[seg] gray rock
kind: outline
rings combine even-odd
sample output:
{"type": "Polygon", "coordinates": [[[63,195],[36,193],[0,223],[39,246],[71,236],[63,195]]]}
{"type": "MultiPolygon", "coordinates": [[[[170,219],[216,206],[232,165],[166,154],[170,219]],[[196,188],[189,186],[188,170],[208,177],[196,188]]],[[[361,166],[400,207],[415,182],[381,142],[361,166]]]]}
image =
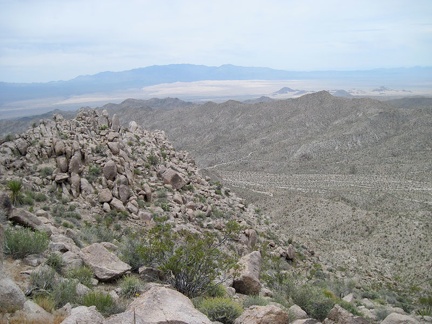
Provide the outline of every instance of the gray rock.
{"type": "Polygon", "coordinates": [[[240,272],[239,276],[235,278],[232,285],[238,293],[249,295],[256,295],[260,292],[261,286],[259,279],[261,268],[261,255],[259,251],[254,251],[242,257],[239,262],[240,268],[240,272]]]}
{"type": "Polygon", "coordinates": [[[64,155],[66,152],[66,148],[65,143],[61,140],[57,140],[54,145],[54,152],[56,155],[57,156],[64,155]]]}
{"type": "Polygon", "coordinates": [[[47,233],[47,234],[51,234],[51,232],[50,228],[43,223],[38,217],[31,213],[23,209],[19,208],[14,208],[9,216],[9,220],[16,224],[22,225],[23,226],[32,228],[32,229],[47,233]]]}
{"type": "Polygon", "coordinates": [[[119,199],[123,202],[121,203],[126,203],[128,200],[130,196],[130,189],[128,185],[122,184],[121,184],[118,189],[119,199]]]}
{"type": "Polygon", "coordinates": [[[41,307],[32,301],[28,299],[24,304],[23,309],[17,312],[13,315],[12,320],[13,320],[25,323],[54,323],[54,316],[46,311],[41,307]]]}
{"type": "Polygon", "coordinates": [[[58,156],[56,159],[57,166],[61,173],[65,173],[68,172],[68,162],[66,157],[62,155],[63,156],[58,156]]]}
{"type": "Polygon", "coordinates": [[[113,198],[111,191],[107,188],[106,188],[99,190],[98,199],[99,203],[105,203],[105,202],[109,203],[113,198]]]}
{"type": "Polygon", "coordinates": [[[28,142],[22,138],[17,138],[19,139],[15,140],[15,145],[21,155],[24,156],[27,154],[27,150],[29,146],[28,142]]]}
{"type": "Polygon", "coordinates": [[[97,311],[95,306],[85,307],[87,306],[80,306],[72,309],[70,315],[61,322],[61,324],[103,324],[104,322],[104,317],[97,311]]]}
{"type": "Polygon", "coordinates": [[[16,283],[9,278],[2,278],[0,281],[0,312],[7,313],[22,309],[26,300],[24,293],[21,290],[16,284],[16,283]]]}
{"type": "Polygon", "coordinates": [[[154,286],[138,297],[130,304],[125,312],[110,317],[106,319],[105,324],[129,324],[134,322],[138,323],[155,324],[168,324],[172,323],[181,324],[211,324],[212,322],[203,314],[194,308],[193,304],[188,298],[177,291],[164,287],[154,286]]]}
{"type": "Polygon", "coordinates": [[[243,312],[241,316],[237,318],[234,322],[234,324],[280,324],[284,324],[288,323],[289,317],[287,312],[278,307],[274,305],[268,305],[266,306],[252,306],[248,308],[243,312]]]}
{"type": "Polygon", "coordinates": [[[419,323],[418,321],[410,316],[397,313],[391,313],[380,323],[383,324],[404,324],[415,323],[419,323]]]}
{"type": "Polygon", "coordinates": [[[129,124],[129,131],[133,133],[137,130],[138,126],[138,124],[134,121],[130,121],[129,124]]]}
{"type": "Polygon", "coordinates": [[[70,173],[74,173],[79,174],[80,172],[81,164],[81,160],[77,155],[73,155],[69,163],[69,171],[70,173]]]}
{"type": "Polygon", "coordinates": [[[363,317],[355,316],[346,310],[341,307],[341,306],[336,304],[331,310],[327,316],[327,317],[323,322],[323,324],[334,324],[332,323],[339,324],[369,324],[369,321],[363,317]]]}
{"type": "Polygon", "coordinates": [[[111,160],[107,162],[103,168],[103,173],[105,178],[108,180],[114,181],[117,176],[117,166],[115,162],[111,160]]]}
{"type": "Polygon", "coordinates": [[[86,178],[81,178],[80,182],[81,187],[81,191],[83,195],[89,195],[94,193],[94,189],[93,187],[86,178]]]}
{"type": "Polygon", "coordinates": [[[117,114],[114,114],[112,117],[112,123],[111,128],[114,132],[118,132],[120,129],[120,120],[117,114]]]}
{"type": "Polygon", "coordinates": [[[119,154],[120,150],[119,143],[117,142],[108,142],[107,144],[109,148],[112,153],[112,154],[117,155],[119,154]]]}
{"type": "Polygon", "coordinates": [[[111,203],[110,201],[110,206],[115,209],[119,211],[126,211],[126,209],[122,202],[118,199],[116,198],[112,198],[111,203]]]}
{"type": "Polygon", "coordinates": [[[171,169],[166,169],[161,175],[162,178],[165,184],[169,184],[173,187],[172,188],[177,190],[182,188],[186,183],[186,182],[179,173],[171,169]]]}
{"type": "Polygon", "coordinates": [[[290,307],[288,311],[289,313],[295,320],[300,319],[307,319],[308,317],[307,313],[299,306],[298,305],[294,305],[290,307]]]}
{"type": "Polygon", "coordinates": [[[82,249],[80,255],[84,263],[92,269],[94,273],[96,278],[100,280],[111,280],[117,278],[121,276],[131,269],[129,265],[120,260],[117,256],[106,249],[101,243],[95,243],[82,249]]]}

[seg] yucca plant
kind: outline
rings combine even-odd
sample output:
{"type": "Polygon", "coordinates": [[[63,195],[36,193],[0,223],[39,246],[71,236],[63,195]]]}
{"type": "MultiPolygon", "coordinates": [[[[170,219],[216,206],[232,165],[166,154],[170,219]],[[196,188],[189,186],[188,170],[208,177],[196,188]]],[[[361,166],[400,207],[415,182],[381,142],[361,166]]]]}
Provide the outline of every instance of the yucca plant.
{"type": "Polygon", "coordinates": [[[15,205],[20,195],[20,192],[22,188],[22,182],[18,180],[10,180],[7,184],[8,189],[11,190],[11,199],[13,204],[15,205]]]}

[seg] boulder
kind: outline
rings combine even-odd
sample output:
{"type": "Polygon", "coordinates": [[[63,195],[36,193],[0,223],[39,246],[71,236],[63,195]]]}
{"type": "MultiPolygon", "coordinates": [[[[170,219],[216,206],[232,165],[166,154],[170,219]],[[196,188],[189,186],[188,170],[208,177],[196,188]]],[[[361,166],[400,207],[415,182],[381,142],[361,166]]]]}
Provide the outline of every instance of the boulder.
{"type": "Polygon", "coordinates": [[[65,173],[68,172],[68,162],[66,157],[62,155],[63,156],[59,156],[56,158],[56,162],[57,166],[61,173],[65,173]]]}
{"type": "Polygon", "coordinates": [[[138,124],[134,121],[130,121],[129,124],[129,131],[133,133],[137,130],[138,126],[138,124]]]}
{"type": "Polygon", "coordinates": [[[4,313],[13,312],[22,309],[26,300],[26,298],[24,294],[14,281],[9,278],[5,277],[0,279],[0,313],[4,313]]]}
{"type": "Polygon", "coordinates": [[[331,310],[327,316],[327,318],[322,322],[325,324],[368,324],[369,322],[368,320],[362,317],[356,316],[355,316],[346,310],[341,307],[341,306],[336,304],[331,310]]]}
{"type": "Polygon", "coordinates": [[[103,203],[107,202],[109,203],[113,198],[112,194],[110,189],[106,188],[99,190],[98,199],[99,203],[103,203]]]}
{"type": "Polygon", "coordinates": [[[61,324],[74,324],[78,323],[83,324],[100,324],[104,323],[104,317],[97,311],[95,306],[88,307],[84,306],[80,306],[72,309],[70,315],[61,322],[61,324]]]}
{"type": "Polygon", "coordinates": [[[242,257],[239,262],[240,269],[240,273],[234,280],[232,285],[238,293],[249,295],[255,295],[259,294],[261,288],[261,284],[259,280],[260,273],[261,269],[261,255],[259,251],[254,251],[242,257]]]}
{"type": "Polygon", "coordinates": [[[117,142],[108,142],[107,144],[109,148],[113,155],[118,155],[120,151],[119,143],[117,142]]]}
{"type": "Polygon", "coordinates": [[[163,180],[164,184],[169,184],[171,185],[173,189],[181,189],[185,184],[186,186],[186,181],[183,179],[181,175],[172,169],[166,169],[161,175],[161,176],[163,180]]]}
{"type": "Polygon", "coordinates": [[[111,203],[110,201],[110,206],[115,209],[119,211],[126,211],[126,209],[122,202],[121,200],[120,202],[120,200],[116,198],[112,198],[111,203]]]}
{"type": "Polygon", "coordinates": [[[237,318],[234,322],[234,324],[284,324],[288,323],[289,317],[287,312],[278,307],[274,305],[268,305],[266,306],[252,306],[246,309],[241,316],[237,318]]]}
{"type": "Polygon", "coordinates": [[[69,163],[69,171],[70,173],[74,173],[79,174],[81,170],[81,160],[77,155],[73,155],[69,163]]]}
{"type": "Polygon", "coordinates": [[[94,193],[94,189],[93,187],[86,178],[81,178],[80,182],[81,188],[82,195],[83,194],[87,196],[94,193]]]}
{"type": "Polygon", "coordinates": [[[126,203],[128,200],[130,196],[130,190],[128,185],[122,184],[121,184],[118,189],[118,191],[119,199],[123,202],[121,203],[126,203]]]}
{"type": "Polygon", "coordinates": [[[98,243],[94,243],[82,249],[80,255],[84,263],[92,269],[94,273],[96,278],[100,280],[111,280],[119,277],[123,275],[127,271],[132,270],[130,266],[122,261],[114,254],[108,251],[102,244],[98,243]]]}
{"type": "Polygon", "coordinates": [[[114,181],[117,176],[117,166],[115,162],[111,160],[107,162],[103,168],[103,173],[105,178],[108,180],[114,181]]]}
{"type": "Polygon", "coordinates": [[[120,129],[120,120],[117,114],[114,114],[112,117],[112,123],[111,128],[114,132],[118,132],[120,129]]]}
{"type": "Polygon", "coordinates": [[[54,153],[58,156],[65,154],[66,150],[66,148],[65,143],[61,140],[57,140],[54,145],[54,153]]]}
{"type": "Polygon", "coordinates": [[[21,138],[19,138],[15,141],[15,145],[21,155],[24,156],[26,155],[27,151],[29,145],[27,141],[21,138]]]}
{"type": "Polygon", "coordinates": [[[175,290],[160,286],[154,286],[133,301],[124,313],[117,314],[106,319],[105,324],[125,324],[134,323],[159,324],[167,324],[171,323],[182,324],[211,324],[212,322],[203,314],[194,308],[193,304],[186,296],[175,290]]]}
{"type": "Polygon", "coordinates": [[[28,299],[24,304],[23,309],[15,313],[13,317],[11,322],[32,323],[54,323],[54,316],[46,311],[41,307],[32,301],[28,299]]]}
{"type": "Polygon", "coordinates": [[[34,230],[36,230],[50,234],[52,232],[51,231],[48,226],[45,225],[38,217],[31,213],[23,209],[19,208],[14,208],[9,216],[9,220],[16,224],[31,228],[34,230]]]}
{"type": "Polygon", "coordinates": [[[293,319],[297,320],[298,319],[307,319],[308,317],[307,313],[299,306],[294,304],[294,305],[291,306],[288,311],[292,318],[293,319]]]}
{"type": "Polygon", "coordinates": [[[383,324],[404,324],[415,323],[419,323],[417,320],[407,315],[405,315],[397,313],[391,313],[380,323],[383,324]]]}

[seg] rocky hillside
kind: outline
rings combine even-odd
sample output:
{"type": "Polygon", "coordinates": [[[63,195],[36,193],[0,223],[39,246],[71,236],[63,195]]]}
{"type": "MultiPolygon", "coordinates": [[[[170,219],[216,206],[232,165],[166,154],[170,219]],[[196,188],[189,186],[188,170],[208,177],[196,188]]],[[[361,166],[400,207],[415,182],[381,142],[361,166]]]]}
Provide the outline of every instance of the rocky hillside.
{"type": "MultiPolygon", "coordinates": [[[[312,317],[329,323],[356,322],[376,321],[384,318],[417,321],[430,319],[414,315],[423,307],[414,300],[405,298],[379,304],[380,295],[369,287],[363,279],[346,277],[346,273],[306,246],[279,232],[270,218],[219,183],[202,176],[188,153],[175,150],[162,131],[145,131],[132,121],[124,128],[117,114],[110,117],[107,111],[81,109],[73,120],[67,120],[57,113],[52,120],[42,120],[27,131],[0,145],[1,235],[4,259],[0,264],[0,320],[7,323],[74,323],[79,322],[108,323],[210,323],[217,320],[224,323],[283,323],[312,317]]],[[[394,284],[391,279],[382,278],[381,283],[394,284]]]]}

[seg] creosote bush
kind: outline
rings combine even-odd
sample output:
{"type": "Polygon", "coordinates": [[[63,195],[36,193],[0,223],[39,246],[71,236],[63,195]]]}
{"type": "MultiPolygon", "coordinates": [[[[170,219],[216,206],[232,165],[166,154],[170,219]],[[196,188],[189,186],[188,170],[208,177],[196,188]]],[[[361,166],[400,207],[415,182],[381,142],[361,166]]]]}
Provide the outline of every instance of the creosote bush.
{"type": "Polygon", "coordinates": [[[26,228],[6,228],[5,233],[4,252],[8,254],[17,259],[21,259],[28,255],[33,254],[38,254],[43,252],[47,249],[49,241],[48,234],[41,232],[34,232],[30,229],[26,228]]]}

